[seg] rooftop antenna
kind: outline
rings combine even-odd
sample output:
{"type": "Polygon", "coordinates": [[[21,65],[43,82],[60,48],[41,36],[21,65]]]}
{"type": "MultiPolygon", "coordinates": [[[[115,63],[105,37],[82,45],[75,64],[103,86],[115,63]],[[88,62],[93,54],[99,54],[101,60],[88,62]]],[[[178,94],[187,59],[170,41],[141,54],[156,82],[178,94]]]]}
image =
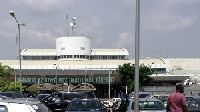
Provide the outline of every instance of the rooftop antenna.
{"type": "Polygon", "coordinates": [[[72,20],[71,24],[70,22],[70,27],[72,27],[72,36],[73,36],[75,28],[76,23],[75,22],[76,18],[75,16],[72,20]]]}
{"type": "MultiPolygon", "coordinates": [[[[66,21],[67,27],[68,25],[68,15],[66,15],[66,21]]],[[[69,36],[69,35],[68,26],[67,28],[67,36],[69,36]]]]}

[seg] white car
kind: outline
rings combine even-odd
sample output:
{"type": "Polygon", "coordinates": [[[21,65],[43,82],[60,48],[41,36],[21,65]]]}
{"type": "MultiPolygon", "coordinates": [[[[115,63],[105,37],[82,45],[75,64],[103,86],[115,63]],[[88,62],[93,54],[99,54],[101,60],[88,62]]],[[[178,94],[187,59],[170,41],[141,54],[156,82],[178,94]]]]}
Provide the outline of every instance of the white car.
{"type": "Polygon", "coordinates": [[[111,99],[112,103],[120,102],[121,100],[121,98],[113,98],[111,99]]]}
{"type": "MultiPolygon", "coordinates": [[[[139,112],[166,112],[166,110],[163,104],[159,99],[151,98],[139,98],[139,112]]],[[[129,104],[127,108],[127,112],[134,112],[134,99],[130,98],[132,99],[128,99],[130,100],[129,104]]]]}
{"type": "Polygon", "coordinates": [[[33,101],[19,100],[8,99],[4,100],[0,100],[0,112],[50,112],[52,111],[45,106],[45,105],[38,101],[33,101]]]}
{"type": "Polygon", "coordinates": [[[110,106],[110,109],[113,105],[112,101],[108,100],[104,101],[103,100],[103,104],[107,107],[109,108],[110,106]]]}

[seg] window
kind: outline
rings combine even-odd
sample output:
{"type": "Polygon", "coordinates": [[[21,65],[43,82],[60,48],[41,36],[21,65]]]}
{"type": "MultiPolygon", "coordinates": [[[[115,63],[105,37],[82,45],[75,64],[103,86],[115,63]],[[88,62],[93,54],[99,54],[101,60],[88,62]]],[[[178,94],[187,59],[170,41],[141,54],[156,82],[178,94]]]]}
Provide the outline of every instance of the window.
{"type": "Polygon", "coordinates": [[[0,105],[0,112],[8,112],[8,108],[4,105],[0,105]]]}

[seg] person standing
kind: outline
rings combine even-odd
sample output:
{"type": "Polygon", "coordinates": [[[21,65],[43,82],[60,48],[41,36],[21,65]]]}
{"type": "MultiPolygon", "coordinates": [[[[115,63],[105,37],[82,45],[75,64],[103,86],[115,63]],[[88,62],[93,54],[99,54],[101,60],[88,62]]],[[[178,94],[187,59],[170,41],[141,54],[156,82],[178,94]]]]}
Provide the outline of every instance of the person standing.
{"type": "Polygon", "coordinates": [[[181,84],[177,84],[179,85],[176,85],[176,92],[173,93],[169,95],[167,101],[166,112],[187,112],[186,102],[186,98],[184,94],[181,94],[184,92],[184,88],[181,84]]]}

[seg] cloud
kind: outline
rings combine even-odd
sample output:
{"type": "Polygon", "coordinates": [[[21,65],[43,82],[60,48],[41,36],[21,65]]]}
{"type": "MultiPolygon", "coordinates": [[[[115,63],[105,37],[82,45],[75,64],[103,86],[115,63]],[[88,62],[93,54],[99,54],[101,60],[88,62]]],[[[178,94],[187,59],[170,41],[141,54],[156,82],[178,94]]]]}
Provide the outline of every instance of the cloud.
{"type": "Polygon", "coordinates": [[[198,1],[184,0],[166,0],[168,1],[158,2],[154,2],[151,7],[151,9],[144,9],[146,10],[142,12],[141,16],[141,20],[142,28],[146,29],[144,30],[155,31],[163,31],[161,32],[169,31],[173,31],[186,29],[192,27],[197,21],[197,16],[196,12],[188,13],[188,12],[183,10],[179,11],[178,7],[180,7],[184,4],[185,6],[187,3],[193,4],[197,2],[198,1]],[[182,2],[183,4],[181,4],[182,2]]]}
{"type": "Polygon", "coordinates": [[[57,37],[54,37],[51,33],[51,31],[46,31],[42,32],[35,30],[27,30],[29,31],[25,33],[32,36],[25,38],[28,40],[34,40],[38,41],[47,42],[47,41],[53,43],[51,42],[55,43],[55,38],[57,37]],[[37,38],[34,38],[35,37],[37,38]]]}
{"type": "Polygon", "coordinates": [[[180,15],[164,14],[153,14],[150,16],[149,16],[148,21],[146,17],[146,20],[143,20],[143,25],[146,30],[161,31],[170,31],[186,29],[190,27],[196,22],[197,18],[197,16],[196,15],[190,16],[185,17],[180,15]]]}
{"type": "Polygon", "coordinates": [[[136,1],[134,0],[123,0],[123,4],[130,6],[135,6],[136,5],[136,1]]]}
{"type": "Polygon", "coordinates": [[[171,4],[176,5],[181,3],[188,4],[195,4],[199,2],[200,2],[199,0],[166,0],[167,5],[168,4],[171,4]]]}
{"type": "Polygon", "coordinates": [[[55,10],[56,9],[64,9],[62,8],[76,5],[80,5],[78,3],[72,0],[61,0],[63,1],[59,0],[11,0],[11,2],[13,5],[17,5],[18,6],[23,5],[30,9],[34,10],[32,11],[46,12],[50,12],[55,10]]]}
{"type": "Polygon", "coordinates": [[[125,33],[121,33],[117,40],[117,42],[115,42],[111,45],[115,48],[126,48],[130,46],[130,44],[131,46],[133,42],[134,44],[134,36],[131,34],[127,32],[123,32],[125,33]]]}

